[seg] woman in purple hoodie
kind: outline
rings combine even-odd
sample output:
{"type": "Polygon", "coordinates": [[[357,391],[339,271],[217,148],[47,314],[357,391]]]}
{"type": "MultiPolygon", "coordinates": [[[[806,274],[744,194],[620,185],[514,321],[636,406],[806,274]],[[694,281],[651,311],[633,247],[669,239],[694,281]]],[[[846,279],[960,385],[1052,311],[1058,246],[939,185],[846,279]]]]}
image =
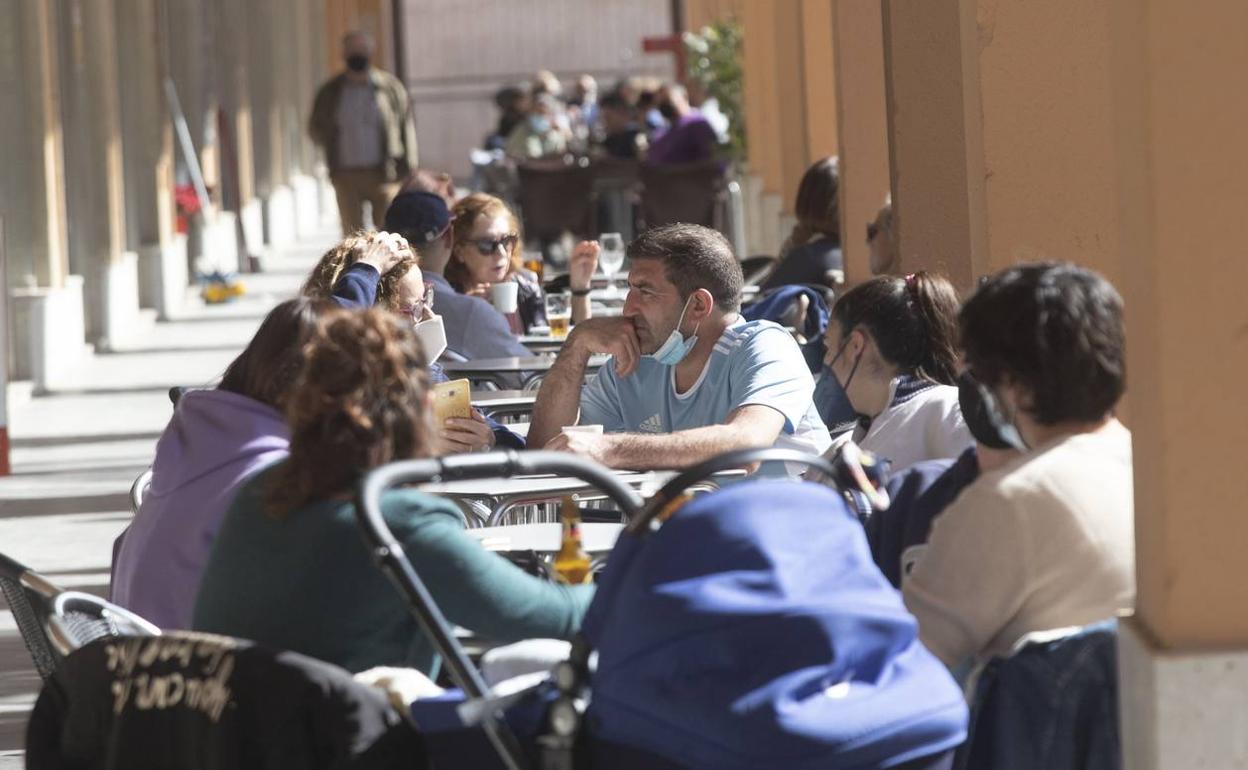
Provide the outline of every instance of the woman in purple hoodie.
{"type": "Polygon", "coordinates": [[[332,302],[301,297],[278,305],[268,315],[245,350],[229,365],[218,388],[188,391],[179,401],[173,417],[157,443],[151,487],[128,530],[121,536],[113,567],[112,600],[166,629],[189,628],[196,592],[220,523],[240,484],[260,469],[289,455],[289,431],[283,416],[284,405],[302,364],[302,351],[321,315],[337,306],[332,302]]]}

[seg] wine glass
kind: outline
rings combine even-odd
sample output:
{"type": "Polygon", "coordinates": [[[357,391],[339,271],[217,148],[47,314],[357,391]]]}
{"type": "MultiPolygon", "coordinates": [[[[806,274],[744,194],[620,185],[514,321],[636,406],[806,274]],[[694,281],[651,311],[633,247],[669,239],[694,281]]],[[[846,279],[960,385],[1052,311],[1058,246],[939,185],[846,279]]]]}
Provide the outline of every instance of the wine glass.
{"type": "Polygon", "coordinates": [[[599,264],[608,282],[606,293],[612,297],[618,293],[613,280],[614,275],[620,270],[623,265],[625,254],[624,241],[619,233],[602,233],[599,240],[600,247],[599,264]]]}

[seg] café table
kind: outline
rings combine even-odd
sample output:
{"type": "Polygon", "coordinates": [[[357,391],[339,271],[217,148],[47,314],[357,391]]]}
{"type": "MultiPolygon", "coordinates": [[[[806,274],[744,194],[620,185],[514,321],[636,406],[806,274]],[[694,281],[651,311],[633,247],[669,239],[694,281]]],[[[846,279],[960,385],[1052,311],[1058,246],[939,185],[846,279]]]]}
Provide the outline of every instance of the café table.
{"type": "MultiPolygon", "coordinates": [[[[486,358],[480,358],[467,361],[447,361],[442,363],[442,368],[450,379],[466,378],[475,383],[488,382],[501,387],[501,376],[528,373],[530,382],[549,371],[555,360],[553,355],[542,356],[486,358]]],[[[594,372],[610,358],[605,355],[595,355],[590,358],[587,368],[587,372],[594,372]]]]}
{"type": "Polygon", "coordinates": [[[535,354],[556,353],[561,349],[567,337],[561,338],[555,338],[548,334],[530,334],[522,335],[518,338],[519,342],[535,354]]]}
{"type": "MultiPolygon", "coordinates": [[[[487,550],[504,552],[511,551],[532,551],[542,553],[555,553],[560,549],[562,537],[562,525],[557,522],[538,523],[494,526],[467,530],[469,535],[479,540],[487,550]]],[[[581,526],[582,544],[585,551],[591,554],[611,551],[623,525],[619,523],[583,522],[581,526]]]]}
{"type": "MultiPolygon", "coordinates": [[[[605,499],[605,495],[585,481],[575,478],[546,475],[476,480],[463,480],[422,485],[422,490],[445,498],[457,504],[465,514],[471,527],[489,527],[501,525],[517,509],[533,506],[554,507],[564,495],[576,495],[579,500],[590,502],[605,499]]],[[[647,472],[618,472],[616,477],[645,497],[650,495],[675,474],[669,471],[651,471],[647,472]]],[[[552,522],[557,520],[556,511],[538,511],[537,516],[548,517],[552,522]]]]}
{"type": "Polygon", "coordinates": [[[527,418],[531,413],[537,395],[535,391],[507,390],[483,390],[470,393],[470,399],[473,406],[487,416],[504,423],[511,419],[527,418]]]}

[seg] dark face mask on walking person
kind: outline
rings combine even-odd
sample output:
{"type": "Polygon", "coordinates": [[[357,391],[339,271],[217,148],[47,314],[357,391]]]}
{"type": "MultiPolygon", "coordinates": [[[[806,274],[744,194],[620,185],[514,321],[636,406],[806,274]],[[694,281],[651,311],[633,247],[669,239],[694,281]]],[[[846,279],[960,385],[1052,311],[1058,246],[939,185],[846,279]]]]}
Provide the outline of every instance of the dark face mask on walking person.
{"type": "Polygon", "coordinates": [[[963,418],[971,435],[978,443],[991,448],[1001,450],[1014,448],[1026,452],[1026,447],[1012,422],[1004,418],[992,397],[986,393],[986,388],[982,385],[968,372],[964,372],[958,377],[959,403],[963,418]]]}
{"type": "Polygon", "coordinates": [[[357,54],[346,57],[346,64],[349,69],[354,72],[365,72],[369,67],[370,61],[369,56],[357,54]]]}
{"type": "Polygon", "coordinates": [[[679,117],[675,107],[669,102],[662,102],[657,108],[661,115],[669,122],[674,122],[679,117]]]}

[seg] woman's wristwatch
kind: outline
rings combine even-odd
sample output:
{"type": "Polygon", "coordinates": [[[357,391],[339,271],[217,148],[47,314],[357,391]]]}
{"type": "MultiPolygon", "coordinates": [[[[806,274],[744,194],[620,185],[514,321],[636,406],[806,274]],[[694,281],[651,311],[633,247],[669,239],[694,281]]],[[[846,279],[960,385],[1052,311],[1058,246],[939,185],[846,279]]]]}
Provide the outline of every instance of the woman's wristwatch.
{"type": "Polygon", "coordinates": [[[583,289],[578,289],[574,288],[570,289],[571,295],[575,297],[581,297],[589,295],[591,291],[591,287],[587,287],[583,289]]]}

